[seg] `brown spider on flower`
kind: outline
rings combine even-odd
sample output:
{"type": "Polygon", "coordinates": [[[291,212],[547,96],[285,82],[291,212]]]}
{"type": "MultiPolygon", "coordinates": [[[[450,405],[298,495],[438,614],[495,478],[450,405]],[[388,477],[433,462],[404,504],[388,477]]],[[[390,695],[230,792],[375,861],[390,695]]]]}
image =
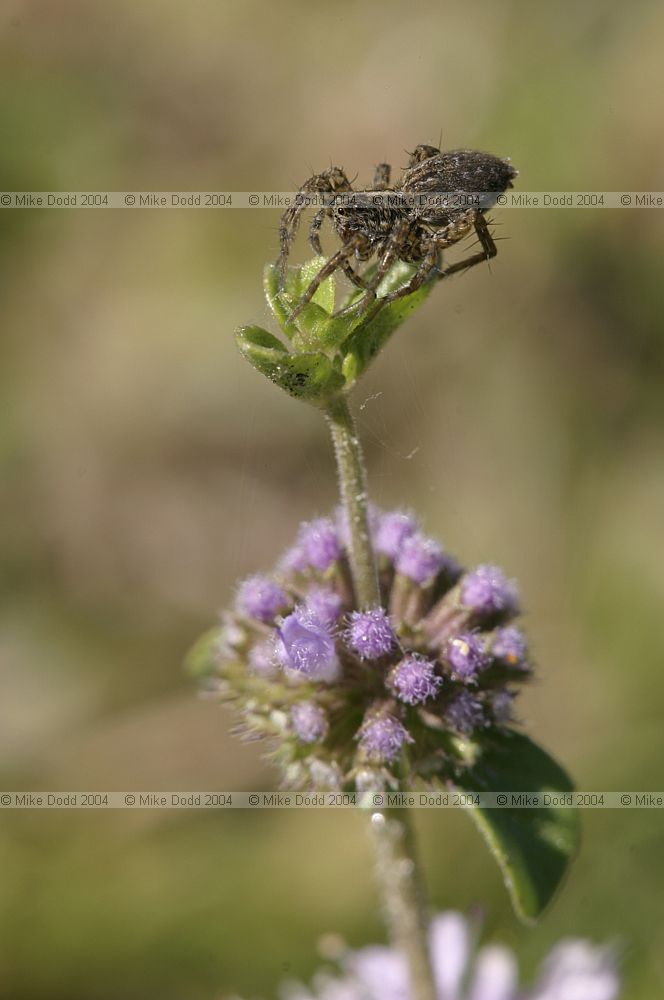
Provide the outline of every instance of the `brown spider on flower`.
{"type": "Polygon", "coordinates": [[[485,215],[504,191],[511,187],[517,172],[510,162],[487,153],[470,150],[442,151],[436,147],[422,144],[415,148],[400,179],[390,188],[391,170],[390,164],[379,164],[376,169],[372,188],[355,192],[342,168],[333,167],[309,178],[301,187],[294,202],[283,214],[280,226],[280,254],[277,262],[283,283],[287,259],[298,228],[301,214],[312,201],[320,205],[310,225],[309,242],[318,256],[323,254],[319,234],[324,219],[328,218],[341,242],[340,248],[331,255],[311,282],[288,318],[291,323],[314,295],[321,282],[340,269],[364,293],[350,308],[362,312],[371,308],[372,316],[385,304],[415,291],[426,281],[435,276],[440,279],[465,270],[496,255],[497,251],[485,215]],[[447,267],[441,267],[442,250],[458,242],[474,229],[479,239],[481,250],[447,267]],[[396,261],[417,264],[417,269],[402,286],[377,299],[377,288],[396,261]],[[369,278],[357,273],[350,260],[369,261],[373,256],[377,262],[369,278]]]}

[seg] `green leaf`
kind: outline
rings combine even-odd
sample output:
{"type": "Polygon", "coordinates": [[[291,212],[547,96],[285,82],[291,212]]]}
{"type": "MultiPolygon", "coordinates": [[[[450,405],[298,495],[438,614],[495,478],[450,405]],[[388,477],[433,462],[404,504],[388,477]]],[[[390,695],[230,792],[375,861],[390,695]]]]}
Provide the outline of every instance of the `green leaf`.
{"type": "MultiPolygon", "coordinates": [[[[311,282],[319,272],[328,259],[320,255],[307,262],[301,267],[294,270],[294,291],[289,287],[287,278],[287,291],[299,301],[311,282]]],[[[314,294],[311,301],[318,305],[330,315],[334,312],[335,298],[335,282],[333,274],[321,283],[314,294]]]]}
{"type": "Polygon", "coordinates": [[[321,353],[310,353],[290,356],[286,363],[281,365],[271,378],[277,384],[291,395],[323,406],[331,396],[343,387],[343,377],[328,357],[321,353]]]}
{"type": "Polygon", "coordinates": [[[274,358],[289,354],[287,347],[274,335],[258,326],[246,326],[239,328],[236,332],[236,338],[242,352],[250,352],[257,357],[274,358]]]}
{"type": "MultiPolygon", "coordinates": [[[[283,288],[279,291],[279,270],[274,264],[266,266],[264,270],[264,289],[269,307],[282,328],[289,333],[287,318],[294,307],[300,300],[314,278],[326,262],[326,257],[319,256],[310,260],[300,267],[288,267],[285,274],[283,288]]],[[[312,302],[330,316],[334,312],[335,292],[335,282],[333,274],[321,283],[312,297],[312,302]]]]}
{"type": "Polygon", "coordinates": [[[273,334],[257,326],[247,326],[237,329],[235,335],[237,344],[242,355],[257,370],[271,379],[275,373],[289,356],[287,349],[273,334]]]}
{"type": "Polygon", "coordinates": [[[204,633],[196,642],[186,655],[184,662],[185,671],[191,676],[197,678],[207,677],[217,672],[218,668],[218,662],[217,647],[220,635],[219,627],[215,627],[204,633]]]}
{"type": "MultiPolygon", "coordinates": [[[[496,808],[470,807],[472,816],[500,867],[515,910],[522,920],[528,923],[535,922],[552,898],[577,850],[580,836],[578,810],[570,805],[543,806],[535,808],[496,808]]],[[[491,742],[481,749],[473,765],[456,783],[459,790],[470,792],[515,792],[559,795],[573,791],[573,785],[564,770],[543,750],[523,735],[511,730],[492,735],[491,742]]]]}
{"type": "MultiPolygon", "coordinates": [[[[292,337],[293,345],[296,349],[313,349],[318,348],[327,352],[335,350],[345,340],[361,321],[361,316],[350,314],[336,317],[332,317],[313,301],[302,307],[293,324],[297,327],[298,334],[292,337]]],[[[294,309],[296,304],[295,300],[290,300],[294,309]]]]}
{"type": "Polygon", "coordinates": [[[290,336],[289,329],[287,322],[287,317],[290,310],[287,307],[281,300],[279,290],[279,269],[273,264],[265,266],[263,274],[263,285],[264,291],[269,307],[276,319],[282,329],[290,336]]]}
{"type": "Polygon", "coordinates": [[[242,327],[236,331],[236,341],[241,352],[255,369],[293,396],[322,405],[343,386],[344,380],[337,368],[326,355],[316,352],[290,354],[281,342],[271,334],[259,327],[242,327]]]}
{"type": "MultiPolygon", "coordinates": [[[[417,265],[399,261],[392,266],[379,285],[377,291],[378,297],[382,297],[397,289],[410,279],[417,270],[417,265]]],[[[365,292],[360,288],[353,288],[345,300],[342,307],[344,309],[358,300],[365,292]]],[[[368,282],[373,278],[377,265],[372,263],[363,274],[364,280],[368,282]]]]}
{"type": "MultiPolygon", "coordinates": [[[[360,323],[341,346],[341,350],[344,357],[343,364],[344,370],[351,369],[355,372],[354,378],[358,379],[385,345],[392,334],[404,321],[410,313],[420,305],[429,294],[436,282],[428,281],[412,294],[396,300],[384,306],[374,318],[360,323]]],[[[403,282],[396,281],[395,288],[403,282]]]]}

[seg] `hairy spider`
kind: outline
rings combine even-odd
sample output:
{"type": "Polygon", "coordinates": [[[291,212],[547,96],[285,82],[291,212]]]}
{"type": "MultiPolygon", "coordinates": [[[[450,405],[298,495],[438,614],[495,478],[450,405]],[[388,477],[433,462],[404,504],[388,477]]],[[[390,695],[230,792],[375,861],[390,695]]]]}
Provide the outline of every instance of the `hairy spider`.
{"type": "Polygon", "coordinates": [[[381,163],[376,169],[372,188],[355,192],[342,169],[335,167],[309,178],[301,188],[294,204],[287,209],[281,220],[279,267],[283,276],[288,255],[310,192],[322,196],[323,203],[310,224],[309,240],[316,253],[321,255],[320,229],[325,217],[329,218],[341,244],[313,279],[289,317],[291,322],[311,299],[322,281],[339,269],[364,293],[350,308],[362,311],[373,305],[372,314],[389,302],[413,292],[437,272],[438,280],[465,270],[496,255],[497,251],[485,215],[518,174],[510,162],[486,153],[469,150],[440,151],[437,147],[422,144],[415,148],[399,180],[391,187],[391,167],[381,163]],[[396,261],[418,264],[417,269],[405,284],[379,299],[375,296],[379,284],[396,261]],[[481,250],[445,268],[441,268],[442,250],[459,241],[474,229],[479,239],[481,250]],[[366,279],[354,270],[350,260],[366,261],[375,256],[376,265],[370,279],[366,279]]]}
{"type": "MultiPolygon", "coordinates": [[[[309,196],[315,195],[317,204],[324,202],[312,219],[309,230],[309,243],[318,255],[323,255],[319,233],[325,217],[329,217],[336,229],[335,208],[337,202],[336,195],[345,195],[353,191],[351,184],[342,168],[333,166],[319,174],[313,175],[300,188],[293,204],[288,207],[282,216],[279,232],[280,242],[280,253],[277,263],[280,273],[280,285],[283,285],[288,254],[297,233],[301,214],[310,204],[309,196]]],[[[376,167],[373,190],[384,191],[388,189],[390,177],[390,165],[381,163],[376,167]]],[[[365,283],[353,269],[347,257],[335,266],[334,270],[341,267],[349,279],[358,287],[365,288],[365,283]]],[[[365,256],[358,256],[358,259],[367,260],[372,251],[365,256]]]]}

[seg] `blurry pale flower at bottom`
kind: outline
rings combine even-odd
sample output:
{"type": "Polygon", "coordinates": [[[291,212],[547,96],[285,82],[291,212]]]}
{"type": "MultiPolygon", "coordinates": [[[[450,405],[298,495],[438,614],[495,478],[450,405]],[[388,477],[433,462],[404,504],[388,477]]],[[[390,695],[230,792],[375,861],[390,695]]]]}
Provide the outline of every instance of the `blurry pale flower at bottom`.
{"type": "MultiPolygon", "coordinates": [[[[516,958],[508,948],[501,946],[484,946],[474,953],[474,927],[460,913],[449,911],[436,916],[431,923],[430,938],[432,961],[439,1000],[618,1000],[620,985],[611,950],[580,939],[564,939],[550,953],[541,966],[534,986],[524,989],[519,986],[516,958]]],[[[346,952],[340,962],[340,975],[322,971],[315,976],[312,988],[290,982],[281,991],[282,1000],[409,1000],[407,969],[402,957],[390,947],[370,946],[355,952],[346,952]]]]}

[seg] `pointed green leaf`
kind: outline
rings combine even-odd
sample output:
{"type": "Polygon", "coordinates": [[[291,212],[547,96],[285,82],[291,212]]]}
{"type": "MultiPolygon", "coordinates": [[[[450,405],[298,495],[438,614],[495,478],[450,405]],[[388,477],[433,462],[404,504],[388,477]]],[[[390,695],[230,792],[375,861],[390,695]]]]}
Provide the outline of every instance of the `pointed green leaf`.
{"type": "MultiPolygon", "coordinates": [[[[264,270],[264,291],[270,308],[282,328],[290,336],[293,329],[287,322],[288,315],[300,300],[312,281],[326,261],[325,257],[316,257],[300,267],[290,267],[286,269],[283,288],[279,290],[279,269],[274,265],[267,265],[264,270]]],[[[335,291],[334,275],[321,282],[310,301],[330,316],[334,311],[335,291]]]]}
{"type": "MultiPolygon", "coordinates": [[[[302,307],[293,324],[299,332],[291,339],[296,349],[312,349],[317,348],[326,351],[333,351],[345,340],[361,321],[361,316],[350,314],[332,317],[313,301],[302,307]]],[[[283,296],[284,301],[291,302],[294,309],[296,302],[283,296]]]]}
{"type": "MultiPolygon", "coordinates": [[[[300,267],[288,270],[286,282],[286,290],[289,295],[299,301],[302,297],[312,281],[320,271],[328,259],[320,256],[310,260],[300,267]]],[[[323,281],[318,287],[311,300],[331,315],[334,311],[335,295],[335,281],[333,275],[323,281]]]]}
{"type": "MultiPolygon", "coordinates": [[[[378,297],[382,297],[397,289],[412,277],[417,270],[417,265],[399,261],[392,266],[379,285],[377,291],[378,297]]],[[[344,309],[358,300],[364,293],[361,288],[353,288],[345,300],[342,307],[344,309]]],[[[376,264],[372,264],[363,274],[365,282],[370,281],[376,272],[376,264]]]]}
{"type": "MultiPolygon", "coordinates": [[[[536,808],[498,808],[470,807],[471,814],[500,867],[516,912],[525,922],[532,923],[537,919],[552,898],[577,850],[579,841],[579,824],[578,809],[568,805],[543,805],[536,808]]],[[[564,770],[543,750],[523,735],[512,730],[492,735],[490,744],[480,750],[475,764],[455,783],[460,790],[470,792],[515,792],[559,795],[573,791],[573,785],[564,770]]]]}
{"type": "MultiPolygon", "coordinates": [[[[312,350],[323,346],[326,325],[331,322],[330,315],[319,305],[313,301],[304,305],[299,312],[290,328],[298,330],[292,337],[293,346],[297,350],[312,350]]],[[[284,294],[282,298],[290,310],[296,309],[297,301],[284,294]]]]}
{"type": "Polygon", "coordinates": [[[432,290],[434,282],[429,281],[413,293],[389,303],[382,308],[374,318],[360,323],[341,346],[341,350],[344,356],[344,368],[352,363],[346,360],[350,355],[353,359],[352,365],[356,371],[355,379],[360,376],[385,345],[394,332],[414,309],[423,302],[432,290]]]}
{"type": "Polygon", "coordinates": [[[237,344],[242,355],[257,370],[269,378],[273,378],[275,371],[279,370],[284,360],[289,357],[287,349],[274,335],[257,326],[248,326],[237,329],[235,335],[237,344]]]}
{"type": "Polygon", "coordinates": [[[271,377],[273,381],[290,394],[298,398],[322,405],[343,386],[343,378],[328,357],[320,353],[309,353],[289,357],[286,364],[282,363],[271,377]]]}
{"type": "Polygon", "coordinates": [[[343,377],[330,359],[322,353],[312,352],[301,354],[290,354],[277,338],[268,332],[258,327],[243,327],[236,331],[236,341],[241,352],[255,369],[293,396],[321,405],[344,385],[343,377]]]}
{"type": "Polygon", "coordinates": [[[288,349],[276,336],[258,326],[246,326],[239,328],[236,332],[236,339],[242,352],[254,352],[256,356],[275,357],[288,354],[288,349]]]}
{"type": "Polygon", "coordinates": [[[264,291],[269,307],[276,319],[282,329],[290,336],[287,321],[287,317],[290,310],[286,306],[281,300],[279,290],[279,269],[273,264],[265,266],[263,274],[263,283],[264,291]]]}

